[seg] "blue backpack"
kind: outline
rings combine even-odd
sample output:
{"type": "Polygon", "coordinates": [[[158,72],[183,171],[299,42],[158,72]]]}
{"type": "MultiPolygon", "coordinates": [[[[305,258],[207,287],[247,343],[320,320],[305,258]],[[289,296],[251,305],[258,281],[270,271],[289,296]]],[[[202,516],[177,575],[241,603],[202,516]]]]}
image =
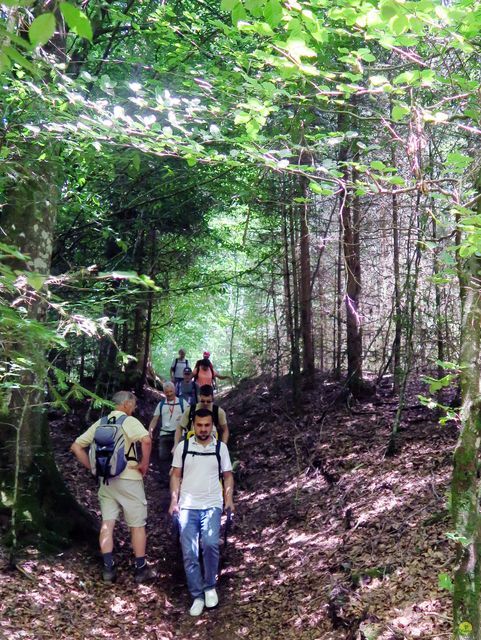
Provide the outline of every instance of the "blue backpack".
{"type": "Polygon", "coordinates": [[[109,484],[109,479],[119,476],[126,467],[129,460],[137,460],[134,443],[125,454],[125,437],[122,425],[125,420],[128,416],[124,414],[118,418],[105,416],[101,418],[100,422],[95,431],[94,439],[90,448],[89,456],[92,474],[98,478],[103,480],[105,484],[109,484]],[[133,448],[134,456],[130,455],[133,448]]]}

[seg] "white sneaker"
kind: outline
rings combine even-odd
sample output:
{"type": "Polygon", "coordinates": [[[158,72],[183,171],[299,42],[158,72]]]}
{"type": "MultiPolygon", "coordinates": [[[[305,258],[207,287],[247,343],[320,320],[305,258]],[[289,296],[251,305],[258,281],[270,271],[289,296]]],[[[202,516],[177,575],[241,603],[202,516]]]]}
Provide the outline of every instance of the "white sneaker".
{"type": "Polygon", "coordinates": [[[204,608],[204,600],[201,598],[195,598],[191,607],[188,613],[192,616],[200,616],[204,608]]]}
{"type": "Polygon", "coordinates": [[[215,588],[211,588],[213,589],[206,590],[204,594],[205,598],[205,606],[208,608],[212,608],[217,606],[218,604],[218,596],[215,588]]]}

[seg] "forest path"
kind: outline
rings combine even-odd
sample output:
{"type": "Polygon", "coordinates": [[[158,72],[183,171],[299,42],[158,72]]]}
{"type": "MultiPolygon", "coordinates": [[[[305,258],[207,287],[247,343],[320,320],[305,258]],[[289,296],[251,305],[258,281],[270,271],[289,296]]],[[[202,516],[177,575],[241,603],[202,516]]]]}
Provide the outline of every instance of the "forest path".
{"type": "MultiPolygon", "coordinates": [[[[99,579],[99,563],[88,549],[77,549],[47,561],[33,554],[21,564],[25,573],[6,574],[0,588],[0,638],[35,640],[55,636],[61,640],[72,638],[218,640],[225,638],[331,640],[424,638],[445,640],[449,632],[450,595],[438,589],[438,573],[449,573],[453,549],[444,535],[449,528],[444,502],[451,466],[451,453],[456,435],[453,427],[438,428],[432,415],[412,396],[400,435],[400,453],[390,460],[383,457],[396,400],[386,395],[354,406],[352,412],[331,402],[338,389],[321,381],[299,419],[292,418],[284,404],[260,381],[246,382],[222,400],[232,426],[234,459],[238,460],[235,528],[230,537],[220,583],[220,607],[192,620],[187,614],[190,601],[167,514],[168,492],[159,488],[155,471],[147,476],[146,489],[149,501],[148,556],[159,567],[159,578],[154,584],[137,586],[132,579],[130,546],[125,525],[120,525],[116,533],[119,580],[108,588],[99,579]]],[[[79,501],[98,513],[95,482],[72,461],[66,447],[79,431],[79,420],[73,415],[52,423],[58,461],[79,501]]],[[[146,425],[156,400],[153,391],[139,410],[146,425]]]]}

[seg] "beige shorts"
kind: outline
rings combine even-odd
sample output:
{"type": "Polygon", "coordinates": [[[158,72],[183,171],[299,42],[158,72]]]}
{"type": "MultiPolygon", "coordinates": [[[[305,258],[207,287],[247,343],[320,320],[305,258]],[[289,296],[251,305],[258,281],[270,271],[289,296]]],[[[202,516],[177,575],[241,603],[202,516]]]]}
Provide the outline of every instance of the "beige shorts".
{"type": "Polygon", "coordinates": [[[114,478],[106,485],[102,483],[98,491],[102,520],[117,520],[120,512],[120,508],[122,508],[127,526],[132,527],[142,527],[146,525],[147,511],[147,503],[145,494],[143,481],[118,478],[114,478]]]}

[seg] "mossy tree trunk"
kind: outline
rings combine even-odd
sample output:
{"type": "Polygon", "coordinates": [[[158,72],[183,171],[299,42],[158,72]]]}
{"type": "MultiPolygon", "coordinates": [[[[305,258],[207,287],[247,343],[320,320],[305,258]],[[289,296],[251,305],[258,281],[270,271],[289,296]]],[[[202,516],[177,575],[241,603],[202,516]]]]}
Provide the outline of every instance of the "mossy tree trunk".
{"type": "MultiPolygon", "coordinates": [[[[42,347],[48,342],[41,330],[46,310],[41,288],[38,294],[33,287],[24,286],[24,303],[32,329],[18,334],[11,348],[19,362],[26,363],[18,375],[7,399],[8,413],[0,415],[0,509],[11,517],[8,537],[14,563],[17,549],[28,544],[39,546],[60,547],[75,537],[92,539],[93,521],[77,503],[67,489],[55,465],[44,408],[44,384],[48,363],[42,347]]],[[[41,279],[49,274],[56,214],[56,172],[54,166],[44,163],[36,167],[36,172],[19,180],[7,193],[8,198],[2,214],[2,228],[5,233],[5,241],[18,248],[27,256],[27,264],[18,265],[28,278],[35,274],[41,279]]]]}
{"type": "Polygon", "coordinates": [[[477,640],[481,639],[480,603],[481,591],[481,541],[480,496],[481,409],[481,258],[473,257],[470,262],[469,283],[466,289],[463,323],[463,332],[461,358],[462,374],[461,384],[463,401],[461,410],[462,428],[454,454],[454,465],[452,481],[452,516],[457,542],[457,564],[454,582],[453,610],[454,638],[459,639],[468,637],[477,640]]]}

